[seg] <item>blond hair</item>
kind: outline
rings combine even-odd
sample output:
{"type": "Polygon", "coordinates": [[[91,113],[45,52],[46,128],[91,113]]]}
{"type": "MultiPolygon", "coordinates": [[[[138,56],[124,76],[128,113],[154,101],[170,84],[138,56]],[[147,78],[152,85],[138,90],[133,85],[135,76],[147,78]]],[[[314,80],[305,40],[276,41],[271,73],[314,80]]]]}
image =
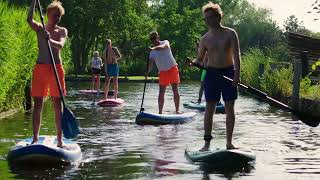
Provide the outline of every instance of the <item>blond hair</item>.
{"type": "Polygon", "coordinates": [[[149,33],[149,37],[152,38],[159,37],[159,35],[157,31],[153,31],[149,33]]]}
{"type": "Polygon", "coordinates": [[[48,5],[47,9],[47,13],[48,12],[54,9],[58,10],[60,14],[60,16],[63,16],[65,13],[65,11],[63,7],[61,2],[58,0],[54,0],[48,5]]]}
{"type": "Polygon", "coordinates": [[[98,51],[94,51],[93,54],[95,56],[99,56],[99,52],[98,51]]]}
{"type": "Polygon", "coordinates": [[[111,39],[108,39],[107,38],[106,43],[111,44],[112,43],[111,39]]]}
{"type": "Polygon", "coordinates": [[[210,1],[207,3],[207,4],[202,7],[203,14],[204,13],[210,11],[212,11],[219,14],[220,16],[220,20],[223,16],[223,13],[221,8],[219,4],[216,4],[210,1]]]}

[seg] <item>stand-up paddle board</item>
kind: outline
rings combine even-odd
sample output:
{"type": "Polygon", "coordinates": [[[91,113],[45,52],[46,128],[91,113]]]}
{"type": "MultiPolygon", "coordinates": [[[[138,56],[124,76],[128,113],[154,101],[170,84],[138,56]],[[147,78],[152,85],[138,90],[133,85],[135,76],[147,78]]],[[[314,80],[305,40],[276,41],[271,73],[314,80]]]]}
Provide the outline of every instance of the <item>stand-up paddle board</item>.
{"type": "Polygon", "coordinates": [[[124,102],[124,100],[120,98],[116,98],[118,99],[107,99],[99,101],[97,104],[102,107],[116,107],[122,105],[124,102]]]}
{"type": "Polygon", "coordinates": [[[32,138],[25,139],[20,141],[16,145],[11,148],[8,154],[8,161],[13,164],[15,163],[22,164],[69,164],[75,162],[80,161],[82,157],[82,153],[79,145],[73,141],[65,139],[63,139],[63,147],[57,147],[57,143],[56,136],[40,136],[39,141],[35,144],[31,144],[32,138]]]}
{"type": "MultiPolygon", "coordinates": [[[[190,102],[182,104],[184,105],[184,107],[191,109],[196,109],[201,111],[205,111],[206,105],[206,103],[205,102],[201,102],[200,104],[196,102],[190,102]]],[[[224,104],[221,103],[217,105],[216,108],[216,113],[225,113],[225,108],[224,104]]]]}
{"type": "MultiPolygon", "coordinates": [[[[78,93],[76,94],[83,94],[94,95],[98,94],[98,90],[86,89],[81,89],[83,90],[78,90],[78,93]]],[[[114,95],[114,91],[113,90],[109,90],[111,91],[108,91],[108,96],[112,96],[114,95]]],[[[100,90],[99,93],[99,95],[104,95],[104,91],[102,90],[100,90]]]]}
{"type": "Polygon", "coordinates": [[[175,124],[180,124],[185,123],[191,121],[196,114],[195,112],[190,112],[179,114],[162,114],[150,113],[142,112],[138,114],[136,118],[136,123],[140,125],[156,125],[175,124]]]}
{"type": "Polygon", "coordinates": [[[211,150],[207,151],[200,151],[200,147],[191,149],[187,147],[185,151],[185,157],[190,161],[194,163],[205,163],[213,167],[224,167],[222,168],[231,167],[235,167],[244,166],[250,162],[254,162],[256,160],[256,156],[253,151],[244,148],[234,149],[227,149],[224,147],[214,147],[215,143],[213,139],[211,150]]]}

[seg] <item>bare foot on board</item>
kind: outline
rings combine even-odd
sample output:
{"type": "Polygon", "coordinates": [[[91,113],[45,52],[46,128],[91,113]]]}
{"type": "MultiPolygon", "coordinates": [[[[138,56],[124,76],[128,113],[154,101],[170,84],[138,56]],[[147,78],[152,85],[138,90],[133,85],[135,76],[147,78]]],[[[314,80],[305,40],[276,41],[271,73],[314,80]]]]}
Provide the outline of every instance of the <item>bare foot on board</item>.
{"type": "Polygon", "coordinates": [[[226,149],[238,149],[240,148],[236,147],[232,144],[227,144],[226,147],[226,149]]]}
{"type": "Polygon", "coordinates": [[[204,145],[199,151],[203,152],[204,151],[209,151],[210,145],[204,145]]]}
{"type": "Polygon", "coordinates": [[[57,147],[63,148],[64,146],[64,145],[62,141],[58,141],[57,143],[57,147]]]}
{"type": "Polygon", "coordinates": [[[38,139],[32,139],[34,140],[30,143],[33,144],[37,144],[38,143],[38,139]]]}

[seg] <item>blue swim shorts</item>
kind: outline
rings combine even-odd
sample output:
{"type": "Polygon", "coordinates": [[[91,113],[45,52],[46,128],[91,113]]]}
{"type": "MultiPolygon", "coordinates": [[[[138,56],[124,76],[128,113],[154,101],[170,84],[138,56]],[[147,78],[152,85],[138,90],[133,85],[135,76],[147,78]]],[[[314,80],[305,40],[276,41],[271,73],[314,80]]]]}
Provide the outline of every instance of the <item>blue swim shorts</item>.
{"type": "Polygon", "coordinates": [[[115,76],[119,76],[119,68],[118,64],[107,64],[106,68],[105,66],[106,76],[112,77],[115,76]]]}
{"type": "Polygon", "coordinates": [[[205,78],[204,83],[204,88],[206,101],[220,101],[221,95],[222,95],[224,101],[232,101],[236,99],[238,94],[237,91],[237,87],[232,85],[232,83],[222,77],[223,75],[228,77],[232,79],[234,78],[234,72],[235,74],[234,66],[229,66],[231,67],[221,69],[219,68],[214,68],[208,67],[205,78]]]}

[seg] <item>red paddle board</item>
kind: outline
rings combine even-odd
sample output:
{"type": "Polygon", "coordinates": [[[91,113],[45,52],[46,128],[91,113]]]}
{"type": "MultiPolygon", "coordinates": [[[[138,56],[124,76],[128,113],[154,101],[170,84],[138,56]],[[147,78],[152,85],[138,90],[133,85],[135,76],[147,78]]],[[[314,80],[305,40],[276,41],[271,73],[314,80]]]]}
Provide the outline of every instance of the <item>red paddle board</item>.
{"type": "Polygon", "coordinates": [[[114,107],[122,105],[124,102],[124,100],[120,98],[116,98],[118,99],[107,99],[99,101],[97,104],[102,107],[114,107]]]}

